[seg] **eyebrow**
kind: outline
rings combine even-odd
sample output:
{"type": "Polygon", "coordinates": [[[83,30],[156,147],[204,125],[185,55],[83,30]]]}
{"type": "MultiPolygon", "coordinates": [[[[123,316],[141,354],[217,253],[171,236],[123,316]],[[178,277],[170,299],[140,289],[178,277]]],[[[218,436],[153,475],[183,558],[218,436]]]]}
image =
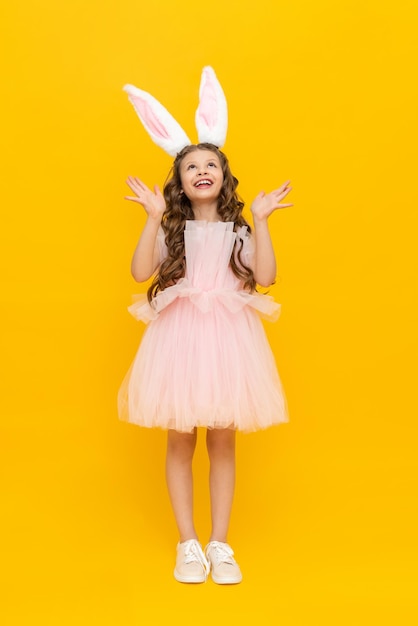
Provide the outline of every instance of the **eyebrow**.
{"type": "MultiPolygon", "coordinates": [[[[192,159],[190,160],[186,160],[186,158],[183,162],[185,166],[187,166],[191,164],[196,164],[196,160],[192,159]]],[[[206,163],[213,162],[219,162],[217,158],[215,157],[211,157],[206,160],[206,163]]]]}

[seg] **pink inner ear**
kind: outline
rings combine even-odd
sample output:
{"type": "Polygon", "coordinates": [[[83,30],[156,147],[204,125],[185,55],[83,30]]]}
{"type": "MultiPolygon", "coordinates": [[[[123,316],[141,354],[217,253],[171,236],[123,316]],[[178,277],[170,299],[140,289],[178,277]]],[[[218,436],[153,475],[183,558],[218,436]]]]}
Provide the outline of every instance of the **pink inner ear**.
{"type": "Polygon", "coordinates": [[[166,129],[162,123],[155,114],[152,109],[148,102],[136,96],[130,95],[135,107],[140,114],[142,118],[144,123],[150,132],[157,136],[157,137],[166,139],[169,138],[169,134],[166,129]]]}
{"type": "Polygon", "coordinates": [[[209,72],[205,72],[206,79],[200,100],[199,113],[200,118],[202,119],[209,129],[214,128],[217,122],[217,101],[215,85],[211,79],[211,75],[209,72]]]}

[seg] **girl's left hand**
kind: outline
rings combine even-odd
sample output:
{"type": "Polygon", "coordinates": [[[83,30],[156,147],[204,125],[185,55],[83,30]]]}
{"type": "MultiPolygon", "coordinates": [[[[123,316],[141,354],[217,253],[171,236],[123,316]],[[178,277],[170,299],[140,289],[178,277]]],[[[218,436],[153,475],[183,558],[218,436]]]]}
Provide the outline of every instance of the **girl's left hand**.
{"type": "Polygon", "coordinates": [[[290,203],[280,203],[288,194],[292,189],[289,185],[290,181],[287,181],[277,189],[267,194],[263,191],[258,194],[251,205],[251,209],[254,219],[259,220],[267,219],[276,209],[286,208],[294,205],[290,203]]]}

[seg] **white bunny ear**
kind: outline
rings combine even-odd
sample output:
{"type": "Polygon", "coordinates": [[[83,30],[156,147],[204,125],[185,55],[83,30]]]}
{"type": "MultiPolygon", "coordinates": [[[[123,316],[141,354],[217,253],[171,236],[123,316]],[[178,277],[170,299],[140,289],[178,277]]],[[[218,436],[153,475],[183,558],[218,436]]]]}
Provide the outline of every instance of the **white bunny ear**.
{"type": "Polygon", "coordinates": [[[198,108],[196,112],[195,121],[198,134],[199,142],[204,143],[211,143],[220,148],[224,145],[226,137],[228,120],[227,107],[226,99],[223,91],[214,71],[211,67],[207,66],[203,68],[200,86],[199,96],[200,100],[198,108]]]}
{"type": "Polygon", "coordinates": [[[153,141],[170,155],[174,156],[186,146],[192,143],[182,128],[165,107],[158,102],[155,98],[148,93],[135,87],[135,86],[128,84],[122,88],[128,95],[129,99],[142,123],[153,141]]]}

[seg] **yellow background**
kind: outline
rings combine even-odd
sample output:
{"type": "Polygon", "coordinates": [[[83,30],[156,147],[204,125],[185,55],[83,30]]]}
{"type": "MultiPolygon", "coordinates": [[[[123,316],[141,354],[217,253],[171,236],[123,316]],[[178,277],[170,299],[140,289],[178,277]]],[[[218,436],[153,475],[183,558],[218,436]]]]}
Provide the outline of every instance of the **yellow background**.
{"type": "MultiPolygon", "coordinates": [[[[3,624],[238,624],[243,617],[256,624],[415,624],[417,617],[417,449],[417,354],[416,265],[417,232],[416,123],[417,6],[412,0],[315,0],[191,2],[124,0],[15,0],[1,8],[1,224],[1,386],[2,559],[0,589],[3,624]],[[129,81],[151,92],[165,104],[193,139],[196,135],[193,124],[201,67],[213,65],[229,100],[230,126],[225,148],[247,204],[260,189],[268,190],[290,178],[294,207],[273,216],[271,224],[279,265],[279,278],[271,292],[284,306],[278,324],[266,326],[288,396],[291,424],[239,438],[237,491],[230,536],[246,580],[233,588],[179,585],[172,577],[177,536],[164,482],[165,435],[118,422],[116,412],[116,392],[137,348],[143,328],[125,310],[138,288],[128,273],[131,255],[145,218],[140,207],[123,201],[127,174],[140,175],[148,184],[163,183],[172,160],[150,141],[120,88],[129,81]]],[[[209,538],[207,464],[201,431],[196,459],[196,519],[203,543],[209,538]]]]}

